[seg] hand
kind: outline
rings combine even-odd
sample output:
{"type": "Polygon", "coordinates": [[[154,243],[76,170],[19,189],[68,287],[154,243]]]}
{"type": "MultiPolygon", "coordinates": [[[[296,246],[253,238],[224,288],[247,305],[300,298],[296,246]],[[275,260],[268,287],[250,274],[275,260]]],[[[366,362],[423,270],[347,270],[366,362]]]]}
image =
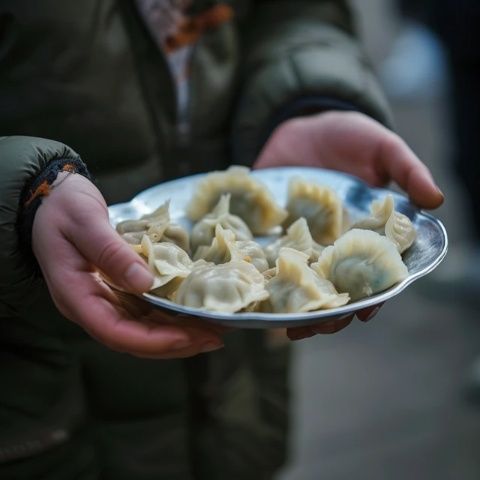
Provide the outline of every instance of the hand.
{"type": "Polygon", "coordinates": [[[311,337],[317,334],[332,334],[338,332],[348,326],[352,321],[356,315],[359,320],[365,323],[371,320],[378,312],[383,304],[380,304],[369,307],[335,320],[325,322],[310,326],[289,328],[286,333],[291,340],[299,340],[311,337]]]}
{"type": "Polygon", "coordinates": [[[62,314],[82,327],[94,338],[111,349],[142,357],[157,358],[183,358],[220,348],[223,344],[220,334],[222,330],[214,325],[192,319],[176,319],[158,311],[150,309],[129,297],[114,291],[103,282],[97,271],[104,272],[117,285],[127,292],[140,293],[147,291],[152,285],[153,277],[145,263],[120,237],[109,224],[107,207],[101,194],[91,182],[79,175],[70,175],[61,179],[48,196],[44,198],[35,216],[32,234],[32,247],[42,271],[53,300],[62,314]]]}
{"type": "Polygon", "coordinates": [[[373,186],[383,186],[392,180],[407,192],[413,202],[420,207],[429,209],[439,207],[443,201],[443,194],[435,184],[428,169],[417,157],[400,137],[366,115],[355,112],[332,111],[305,117],[300,117],[282,123],[272,134],[255,163],[254,168],[265,168],[288,165],[321,167],[338,170],[358,176],[373,186]]]}
{"type": "MultiPolygon", "coordinates": [[[[332,111],[325,113],[292,119],[281,124],[272,134],[255,163],[254,168],[265,168],[291,165],[320,167],[334,169],[355,175],[361,178],[372,186],[382,186],[391,181],[395,182],[406,191],[414,203],[423,208],[437,208],[443,201],[443,194],[435,184],[428,169],[417,157],[400,137],[366,115],[355,112],[332,111]]],[[[315,326],[289,329],[288,334],[290,338],[295,340],[308,337],[318,333],[327,334],[337,332],[350,324],[353,319],[352,315],[331,322],[321,323],[315,326]]],[[[363,321],[370,320],[378,312],[380,305],[356,312],[357,317],[363,321]]]]}

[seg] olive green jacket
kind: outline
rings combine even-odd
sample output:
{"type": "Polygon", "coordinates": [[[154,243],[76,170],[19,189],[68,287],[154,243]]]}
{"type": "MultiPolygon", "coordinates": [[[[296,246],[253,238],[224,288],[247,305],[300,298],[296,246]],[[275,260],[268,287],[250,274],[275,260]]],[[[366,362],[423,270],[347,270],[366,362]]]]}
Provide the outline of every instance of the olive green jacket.
{"type": "MultiPolygon", "coordinates": [[[[350,14],[345,1],[258,1],[234,0],[227,2],[234,10],[234,19],[204,32],[192,52],[188,134],[178,127],[175,91],[165,59],[144,24],[132,0],[41,1],[0,0],[0,135],[0,216],[0,479],[204,479],[267,479],[285,459],[288,403],[286,349],[272,347],[265,336],[255,332],[238,332],[227,337],[226,350],[185,361],[152,361],[134,358],[107,350],[58,313],[22,244],[18,227],[22,192],[51,160],[81,156],[108,202],[124,201],[141,190],[164,179],[238,163],[251,164],[271,130],[280,120],[303,112],[298,106],[310,103],[318,110],[335,107],[358,109],[388,124],[385,103],[356,39],[350,14]]],[[[220,2],[193,1],[193,15],[220,2]]]]}

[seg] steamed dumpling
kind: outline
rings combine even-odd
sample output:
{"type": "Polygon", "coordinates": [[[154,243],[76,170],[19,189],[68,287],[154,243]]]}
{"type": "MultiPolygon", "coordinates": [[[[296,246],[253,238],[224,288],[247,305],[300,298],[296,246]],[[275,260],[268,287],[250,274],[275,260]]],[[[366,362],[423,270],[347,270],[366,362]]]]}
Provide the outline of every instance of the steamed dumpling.
{"type": "Polygon", "coordinates": [[[143,215],[139,220],[128,220],[121,222],[116,225],[116,229],[125,241],[132,245],[140,245],[143,236],[147,235],[153,243],[164,242],[170,242],[175,244],[187,252],[191,251],[188,232],[181,226],[171,222],[169,210],[169,201],[167,201],[150,214],[143,215]]]}
{"type": "Polygon", "coordinates": [[[397,247],[401,254],[412,245],[416,237],[416,232],[412,223],[408,217],[394,210],[394,201],[393,197],[390,193],[382,200],[373,201],[370,208],[371,214],[370,216],[355,223],[352,228],[368,229],[387,236],[397,247]]]}
{"type": "Polygon", "coordinates": [[[248,307],[252,304],[268,298],[268,292],[264,289],[265,281],[263,276],[252,264],[242,261],[232,261],[218,265],[204,265],[193,269],[189,276],[184,280],[175,294],[174,301],[179,304],[190,307],[219,312],[237,312],[248,307]]]}
{"type": "Polygon", "coordinates": [[[269,268],[269,265],[263,249],[258,243],[252,240],[243,240],[239,241],[235,241],[235,245],[239,252],[240,256],[243,260],[253,264],[259,272],[263,272],[269,268]]]}
{"type": "Polygon", "coordinates": [[[249,175],[248,167],[232,166],[228,170],[212,172],[204,177],[200,182],[186,209],[187,217],[196,222],[209,213],[219,200],[222,194],[231,193],[231,213],[243,219],[254,234],[260,235],[265,234],[283,222],[288,213],[276,203],[273,197],[264,184],[249,175]]]}
{"type": "Polygon", "coordinates": [[[169,297],[178,287],[183,279],[189,275],[194,266],[193,262],[188,255],[183,249],[172,243],[168,242],[153,243],[147,235],[144,235],[141,242],[141,249],[140,253],[145,257],[150,268],[154,276],[154,282],[151,291],[158,296],[169,297]]]}
{"type": "Polygon", "coordinates": [[[129,233],[139,233],[143,234],[153,223],[160,224],[170,224],[169,204],[168,200],[151,213],[143,215],[140,219],[134,220],[127,220],[120,222],[116,225],[116,229],[119,234],[122,235],[129,233]]]}
{"type": "Polygon", "coordinates": [[[319,275],[331,281],[340,292],[347,292],[354,301],[384,290],[405,279],[408,275],[408,271],[395,245],[387,238],[375,232],[369,230],[353,229],[341,236],[333,245],[326,248],[321,255],[318,261],[311,266],[319,275]]]}
{"type": "Polygon", "coordinates": [[[181,226],[177,224],[170,223],[161,225],[157,224],[152,224],[148,229],[146,233],[151,239],[154,242],[170,242],[175,244],[181,248],[186,252],[190,252],[190,245],[188,232],[181,226]]]}
{"type": "Polygon", "coordinates": [[[260,306],[262,311],[270,311],[274,313],[289,313],[304,312],[341,306],[349,302],[348,294],[339,294],[331,282],[319,276],[308,265],[308,255],[291,248],[281,248],[276,267],[276,274],[267,283],[266,288],[269,293],[269,299],[260,306]]]}
{"type": "Polygon", "coordinates": [[[205,216],[193,227],[190,238],[192,251],[196,251],[197,248],[202,245],[210,245],[215,235],[215,229],[217,225],[221,225],[224,229],[233,231],[237,240],[252,240],[253,236],[250,230],[244,221],[239,217],[230,213],[230,194],[226,194],[221,196],[217,204],[213,210],[205,216]]]}
{"type": "Polygon", "coordinates": [[[289,182],[287,203],[288,217],[284,223],[284,228],[288,227],[299,218],[304,217],[308,224],[312,236],[315,241],[321,244],[326,245],[333,243],[341,234],[343,230],[344,220],[344,213],[341,200],[331,188],[302,180],[301,178],[294,178],[289,182]]]}
{"type": "Polygon", "coordinates": [[[297,220],[288,227],[286,234],[275,241],[264,249],[270,267],[274,267],[281,248],[287,247],[292,248],[306,254],[310,258],[312,254],[313,246],[313,240],[308,227],[306,219],[302,217],[297,220]]]}
{"type": "Polygon", "coordinates": [[[153,223],[166,224],[170,223],[169,205],[169,201],[167,201],[151,213],[143,215],[139,220],[127,220],[120,222],[116,225],[116,229],[119,234],[122,235],[129,233],[139,233],[143,234],[149,227],[153,223]]]}
{"type": "Polygon", "coordinates": [[[240,255],[238,251],[235,247],[235,236],[233,232],[229,230],[225,230],[219,225],[217,225],[215,231],[215,236],[210,246],[200,246],[197,250],[194,256],[194,260],[202,259],[208,262],[212,262],[216,264],[220,264],[228,262],[232,260],[241,260],[240,255]]]}
{"type": "Polygon", "coordinates": [[[236,241],[235,235],[232,231],[223,229],[221,225],[217,225],[215,231],[215,237],[210,246],[199,246],[193,259],[198,260],[202,259],[208,262],[212,262],[216,264],[220,264],[235,260],[243,260],[253,264],[260,272],[268,269],[268,263],[262,248],[255,242],[250,240],[236,241]]]}

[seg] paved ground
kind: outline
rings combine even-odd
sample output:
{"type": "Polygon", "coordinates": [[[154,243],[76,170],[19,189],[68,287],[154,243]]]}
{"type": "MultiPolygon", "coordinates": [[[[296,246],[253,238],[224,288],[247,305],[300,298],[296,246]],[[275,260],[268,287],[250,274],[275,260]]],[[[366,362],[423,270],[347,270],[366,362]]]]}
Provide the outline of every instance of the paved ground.
{"type": "MultiPolygon", "coordinates": [[[[388,304],[370,324],[357,323],[333,337],[316,337],[297,344],[292,374],[294,397],[294,418],[291,461],[278,480],[398,480],[408,478],[426,480],[478,480],[480,476],[480,411],[465,400],[462,390],[465,372],[476,355],[480,353],[480,320],[478,312],[455,304],[436,304],[422,298],[413,285],[409,290],[388,304]]],[[[431,167],[447,195],[447,204],[436,213],[446,224],[453,247],[468,237],[458,187],[448,168],[449,134],[446,97],[436,101],[394,106],[399,131],[426,163],[431,167]]],[[[376,60],[385,55],[397,24],[386,0],[356,0],[356,4],[362,6],[363,27],[370,52],[376,60]]]]}

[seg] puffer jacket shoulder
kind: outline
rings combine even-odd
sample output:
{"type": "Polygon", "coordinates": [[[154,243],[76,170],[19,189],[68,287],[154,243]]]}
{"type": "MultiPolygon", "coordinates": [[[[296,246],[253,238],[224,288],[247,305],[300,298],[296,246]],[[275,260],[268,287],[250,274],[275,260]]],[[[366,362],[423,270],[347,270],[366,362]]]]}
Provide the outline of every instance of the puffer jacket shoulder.
{"type": "Polygon", "coordinates": [[[255,2],[241,25],[244,53],[241,67],[242,77],[242,91],[234,122],[234,143],[237,148],[235,155],[243,163],[252,163],[272,129],[275,120],[285,107],[301,99],[311,100],[314,105],[321,105],[323,99],[328,110],[332,103],[347,105],[372,117],[390,127],[392,123],[391,114],[384,96],[374,75],[372,67],[360,43],[351,9],[345,0],[295,1],[278,1],[264,0],[255,2]]]}

